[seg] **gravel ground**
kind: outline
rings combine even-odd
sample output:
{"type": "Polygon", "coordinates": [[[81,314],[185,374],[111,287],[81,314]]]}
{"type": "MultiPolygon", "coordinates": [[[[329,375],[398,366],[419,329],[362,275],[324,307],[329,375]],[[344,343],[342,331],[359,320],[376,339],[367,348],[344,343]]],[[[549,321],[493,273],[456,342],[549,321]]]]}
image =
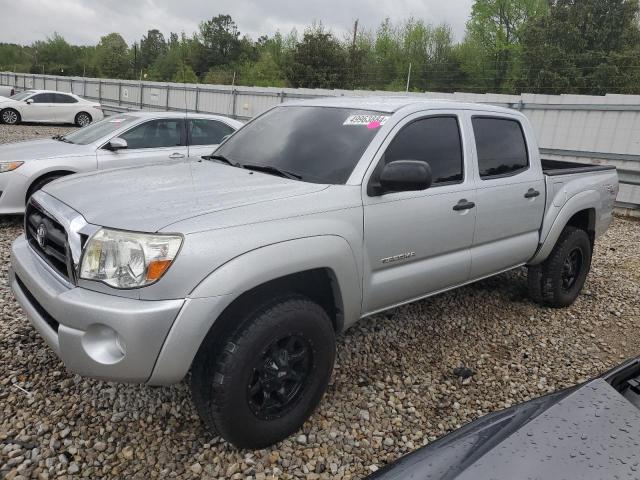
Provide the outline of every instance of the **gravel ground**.
{"type": "MultiPolygon", "coordinates": [[[[186,385],[158,388],[102,382],[71,375],[30,326],[8,289],[6,278],[10,241],[22,232],[19,218],[0,220],[0,478],[181,478],[360,478],[408,452],[480,416],[588,379],[629,357],[640,354],[635,335],[640,317],[640,222],[619,218],[597,246],[592,271],[582,296],[569,309],[555,310],[538,307],[527,300],[525,275],[521,269],[364,320],[339,338],[337,364],[329,390],[319,409],[297,435],[269,449],[254,452],[239,451],[205,432],[190,401],[186,385]],[[474,370],[474,376],[465,380],[455,377],[453,369],[463,365],[474,370]]],[[[39,127],[16,127],[11,129],[1,126],[0,141],[34,134],[51,135],[52,129],[39,127]]]]}
{"type": "Polygon", "coordinates": [[[31,124],[17,125],[13,126],[0,124],[0,143],[6,143],[38,138],[49,138],[58,134],[63,134],[76,129],[74,126],[68,125],[51,125],[31,124]]]}

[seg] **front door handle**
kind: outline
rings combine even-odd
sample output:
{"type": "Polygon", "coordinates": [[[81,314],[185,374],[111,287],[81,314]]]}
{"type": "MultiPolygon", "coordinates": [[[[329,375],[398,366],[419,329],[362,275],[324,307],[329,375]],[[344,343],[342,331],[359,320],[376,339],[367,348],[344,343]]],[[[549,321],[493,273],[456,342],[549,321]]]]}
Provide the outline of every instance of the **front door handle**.
{"type": "Polygon", "coordinates": [[[467,210],[471,209],[475,207],[475,203],[474,202],[470,202],[465,199],[461,199],[453,208],[454,211],[460,211],[467,210]]]}
{"type": "Polygon", "coordinates": [[[177,159],[184,158],[185,156],[184,154],[178,153],[174,153],[170,155],[169,154],[169,158],[173,159],[177,159]]]}
{"type": "Polygon", "coordinates": [[[524,197],[528,199],[538,197],[540,194],[540,192],[532,188],[530,188],[524,195],[524,197]]]}

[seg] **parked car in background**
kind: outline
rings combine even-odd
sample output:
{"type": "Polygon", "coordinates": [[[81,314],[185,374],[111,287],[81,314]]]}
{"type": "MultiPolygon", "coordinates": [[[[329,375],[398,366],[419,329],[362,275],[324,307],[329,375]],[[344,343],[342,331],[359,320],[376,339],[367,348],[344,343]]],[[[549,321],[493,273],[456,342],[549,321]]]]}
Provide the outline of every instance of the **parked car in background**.
{"type": "Polygon", "coordinates": [[[4,97],[5,98],[0,98],[0,101],[12,96],[15,95],[16,91],[14,87],[10,86],[1,86],[0,84],[0,97],[4,97]]]}
{"type": "Polygon", "coordinates": [[[61,123],[74,124],[83,127],[95,121],[99,121],[104,117],[101,104],[84,99],[74,94],[47,90],[28,90],[6,98],[0,98],[0,119],[3,123],[12,125],[23,122],[61,123]]]}
{"type": "Polygon", "coordinates": [[[190,371],[192,399],[206,427],[242,448],[262,448],[295,433],[317,406],[329,383],[335,356],[335,336],[361,318],[528,264],[531,297],[541,304],[557,308],[568,306],[577,298],[589,272],[594,241],[609,228],[619,183],[615,167],[555,163],[542,160],[530,122],[519,112],[491,106],[396,97],[362,99],[342,97],[281,104],[250,122],[203,160],[77,175],[49,184],[30,198],[25,215],[25,234],[13,242],[10,285],[28,317],[71,372],[110,380],[159,384],[179,383],[190,371]]]}
{"type": "Polygon", "coordinates": [[[584,384],[553,393],[482,417],[420,449],[403,457],[367,478],[371,480],[467,480],[562,479],[571,480],[639,478],[640,460],[640,358],[635,358],[617,367],[605,374],[584,384]]]}
{"type": "Polygon", "coordinates": [[[51,138],[0,145],[0,214],[18,214],[24,211],[26,200],[35,192],[51,181],[66,175],[80,172],[141,165],[147,163],[174,163],[189,157],[198,158],[213,151],[223,138],[242,126],[242,122],[221,116],[200,114],[187,116],[183,113],[173,112],[133,112],[107,118],[66,135],[51,138]]]}

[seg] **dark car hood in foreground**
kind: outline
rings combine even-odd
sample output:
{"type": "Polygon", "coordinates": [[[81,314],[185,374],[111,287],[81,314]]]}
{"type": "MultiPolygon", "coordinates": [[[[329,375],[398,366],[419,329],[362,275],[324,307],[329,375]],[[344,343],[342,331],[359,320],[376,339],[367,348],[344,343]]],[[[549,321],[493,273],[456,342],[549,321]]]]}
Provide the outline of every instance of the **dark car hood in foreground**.
{"type": "Polygon", "coordinates": [[[220,211],[235,208],[239,219],[243,216],[240,207],[313,193],[326,189],[326,185],[314,184],[232,167],[209,161],[185,161],[185,162],[108,170],[66,177],[45,186],[43,190],[82,214],[88,222],[97,225],[137,231],[157,231],[168,225],[198,216],[220,211]]]}
{"type": "Polygon", "coordinates": [[[602,377],[576,387],[533,400],[506,410],[485,416],[423,448],[404,457],[368,478],[388,480],[398,479],[516,480],[520,479],[573,480],[640,478],[640,412],[637,393],[627,391],[628,400],[614,386],[625,374],[638,376],[640,361],[636,359],[602,377]]]}

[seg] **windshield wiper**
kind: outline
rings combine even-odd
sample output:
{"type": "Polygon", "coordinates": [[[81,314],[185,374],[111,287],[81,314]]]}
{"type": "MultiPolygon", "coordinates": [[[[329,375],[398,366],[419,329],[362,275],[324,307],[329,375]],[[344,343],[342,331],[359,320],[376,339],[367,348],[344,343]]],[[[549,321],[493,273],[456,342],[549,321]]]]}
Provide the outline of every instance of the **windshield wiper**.
{"type": "Polygon", "coordinates": [[[298,174],[272,166],[268,165],[247,164],[243,164],[242,167],[248,170],[253,170],[260,171],[265,173],[278,175],[287,178],[297,180],[302,180],[302,176],[298,174]]]}
{"type": "Polygon", "coordinates": [[[73,143],[62,135],[58,134],[58,135],[53,136],[52,139],[60,141],[67,143],[73,143]]]}
{"type": "Polygon", "coordinates": [[[234,162],[226,157],[222,155],[217,155],[213,154],[211,155],[206,155],[201,157],[202,159],[209,160],[218,161],[234,167],[238,167],[241,168],[244,166],[238,162],[234,162]]]}

